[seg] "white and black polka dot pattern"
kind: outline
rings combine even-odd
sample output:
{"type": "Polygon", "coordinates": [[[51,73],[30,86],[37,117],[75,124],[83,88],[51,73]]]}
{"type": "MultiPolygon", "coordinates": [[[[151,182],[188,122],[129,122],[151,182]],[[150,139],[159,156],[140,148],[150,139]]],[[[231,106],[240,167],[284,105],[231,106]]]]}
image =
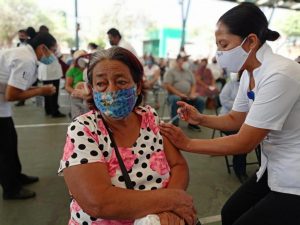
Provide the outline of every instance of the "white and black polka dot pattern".
{"type": "MultiPolygon", "coordinates": [[[[68,131],[68,136],[64,151],[64,156],[60,163],[59,174],[67,167],[94,162],[105,163],[109,164],[112,158],[113,152],[110,139],[105,129],[99,127],[99,121],[101,118],[98,111],[92,111],[79,117],[70,124],[68,131]],[[73,147],[73,151],[69,150],[73,147]]],[[[154,153],[163,152],[163,139],[159,132],[155,133],[151,127],[148,126],[143,128],[141,126],[139,136],[133,146],[127,150],[136,156],[132,168],[128,170],[129,175],[132,181],[135,190],[154,190],[163,188],[170,176],[169,171],[163,175],[151,168],[150,160],[154,153]]],[[[75,213],[71,206],[71,221],[73,220],[80,224],[86,224],[90,225],[94,220],[80,209],[75,213]]],[[[112,185],[117,187],[126,188],[124,178],[120,169],[117,169],[114,176],[111,177],[112,185]]],[[[159,125],[159,119],[152,108],[148,107],[138,107],[135,112],[143,117],[145,113],[151,113],[155,119],[154,124],[159,125]]],[[[102,220],[98,218],[97,221],[102,220]]]]}

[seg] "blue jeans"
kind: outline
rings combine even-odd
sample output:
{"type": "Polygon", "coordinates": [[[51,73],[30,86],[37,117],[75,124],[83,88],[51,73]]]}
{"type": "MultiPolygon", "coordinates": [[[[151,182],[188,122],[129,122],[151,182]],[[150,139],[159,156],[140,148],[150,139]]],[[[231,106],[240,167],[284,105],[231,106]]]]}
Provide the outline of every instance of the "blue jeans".
{"type": "MultiPolygon", "coordinates": [[[[202,113],[205,107],[205,101],[199,96],[194,99],[186,100],[182,100],[179,96],[173,95],[168,95],[168,103],[170,104],[171,110],[171,118],[172,118],[177,115],[178,104],[177,106],[176,102],[178,101],[182,101],[186,102],[191,105],[193,105],[198,111],[202,113]]],[[[174,121],[173,124],[178,125],[179,121],[179,119],[178,119],[174,121]]]]}

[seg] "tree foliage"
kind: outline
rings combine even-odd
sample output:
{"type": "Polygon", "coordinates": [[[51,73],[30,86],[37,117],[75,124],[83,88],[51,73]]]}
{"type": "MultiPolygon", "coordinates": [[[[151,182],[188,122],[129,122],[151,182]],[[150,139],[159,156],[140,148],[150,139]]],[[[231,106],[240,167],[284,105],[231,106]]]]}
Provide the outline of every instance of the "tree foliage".
{"type": "Polygon", "coordinates": [[[0,26],[1,33],[0,34],[0,46],[12,47],[13,38],[15,38],[19,29],[25,29],[30,26],[35,27],[33,28],[38,29],[40,25],[45,25],[50,28],[50,32],[57,38],[58,36],[60,40],[66,40],[70,37],[66,30],[66,16],[64,12],[58,11],[49,11],[45,12],[40,9],[37,4],[36,0],[0,0],[1,15],[0,26]]]}
{"type": "Polygon", "coordinates": [[[300,37],[300,12],[296,11],[292,11],[287,17],[282,19],[279,21],[278,22],[279,27],[286,36],[291,37],[300,37]]]}
{"type": "Polygon", "coordinates": [[[137,10],[133,14],[125,0],[114,0],[110,7],[110,9],[102,13],[102,15],[100,19],[101,23],[101,27],[99,27],[99,39],[107,39],[106,33],[110,28],[114,27],[119,30],[122,35],[127,39],[136,39],[137,37],[141,37],[145,36],[150,30],[157,27],[154,21],[150,19],[147,15],[145,15],[137,10]],[[141,34],[140,32],[144,32],[141,34]]]}

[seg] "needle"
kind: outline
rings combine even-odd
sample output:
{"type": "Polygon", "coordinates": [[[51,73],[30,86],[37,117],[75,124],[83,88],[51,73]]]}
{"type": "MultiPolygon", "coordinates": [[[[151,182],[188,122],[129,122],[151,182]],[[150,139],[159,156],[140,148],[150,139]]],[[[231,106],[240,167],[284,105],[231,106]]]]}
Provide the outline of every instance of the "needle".
{"type": "Polygon", "coordinates": [[[170,119],[171,120],[167,123],[171,124],[172,123],[179,118],[179,117],[178,113],[177,115],[170,119]]]}

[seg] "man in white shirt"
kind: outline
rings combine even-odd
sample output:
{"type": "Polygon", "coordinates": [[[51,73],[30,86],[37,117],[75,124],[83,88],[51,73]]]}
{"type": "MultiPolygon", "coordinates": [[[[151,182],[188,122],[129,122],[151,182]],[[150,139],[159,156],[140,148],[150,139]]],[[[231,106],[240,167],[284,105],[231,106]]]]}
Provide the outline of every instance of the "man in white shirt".
{"type": "Polygon", "coordinates": [[[110,28],[107,33],[111,46],[118,46],[126,49],[130,51],[136,56],[137,56],[137,54],[135,50],[132,45],[128,42],[123,39],[119,31],[116,29],[114,28],[110,28]]]}
{"type": "Polygon", "coordinates": [[[60,64],[57,58],[56,59],[53,63],[49,64],[51,65],[45,65],[47,64],[40,63],[38,69],[38,79],[42,81],[44,85],[52,84],[56,89],[57,90],[55,94],[53,95],[48,96],[44,96],[45,102],[44,106],[46,115],[50,115],[54,118],[65,117],[65,114],[62,114],[59,110],[58,99],[59,93],[60,79],[63,75],[63,72],[60,64]]]}

